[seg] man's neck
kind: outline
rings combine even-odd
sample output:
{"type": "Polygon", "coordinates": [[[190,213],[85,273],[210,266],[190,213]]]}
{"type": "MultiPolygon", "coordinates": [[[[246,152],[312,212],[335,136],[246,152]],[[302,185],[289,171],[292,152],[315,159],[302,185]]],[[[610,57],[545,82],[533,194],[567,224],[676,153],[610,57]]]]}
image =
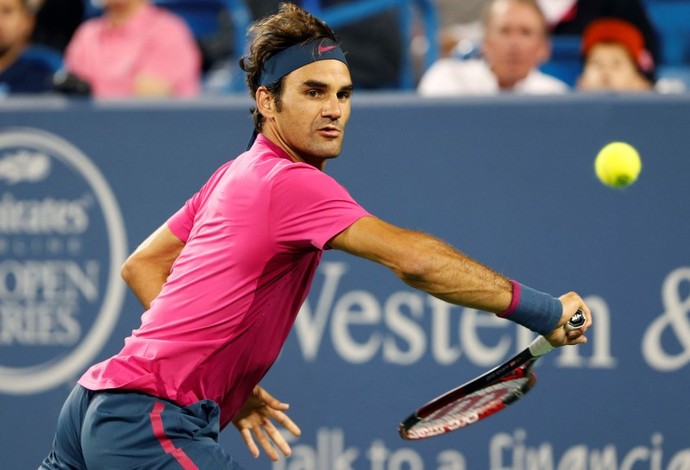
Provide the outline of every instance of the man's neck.
{"type": "Polygon", "coordinates": [[[322,171],[325,169],[326,159],[313,159],[305,158],[290,147],[281,137],[281,136],[268,126],[265,126],[261,133],[270,141],[275,145],[281,147],[288,155],[292,161],[306,163],[322,171]]]}
{"type": "Polygon", "coordinates": [[[114,26],[119,26],[125,23],[130,18],[140,11],[146,4],[148,0],[140,0],[130,2],[116,8],[109,8],[107,11],[107,19],[110,24],[114,26]]]}
{"type": "Polygon", "coordinates": [[[498,85],[500,90],[505,91],[510,91],[514,88],[518,81],[502,81],[498,80],[498,85]]]}
{"type": "Polygon", "coordinates": [[[527,77],[517,78],[508,78],[506,77],[500,78],[492,67],[490,66],[492,73],[496,79],[498,86],[501,91],[510,91],[522,80],[527,77]]]}

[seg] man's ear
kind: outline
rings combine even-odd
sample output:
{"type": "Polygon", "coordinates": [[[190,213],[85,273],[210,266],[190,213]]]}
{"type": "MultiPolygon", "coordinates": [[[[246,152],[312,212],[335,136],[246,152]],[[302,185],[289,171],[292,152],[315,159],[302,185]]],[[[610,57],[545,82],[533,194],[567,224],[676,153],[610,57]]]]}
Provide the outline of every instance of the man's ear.
{"type": "Polygon", "coordinates": [[[257,106],[257,110],[266,118],[272,117],[275,112],[275,101],[273,96],[268,90],[265,86],[261,86],[256,90],[255,98],[257,106]]]}

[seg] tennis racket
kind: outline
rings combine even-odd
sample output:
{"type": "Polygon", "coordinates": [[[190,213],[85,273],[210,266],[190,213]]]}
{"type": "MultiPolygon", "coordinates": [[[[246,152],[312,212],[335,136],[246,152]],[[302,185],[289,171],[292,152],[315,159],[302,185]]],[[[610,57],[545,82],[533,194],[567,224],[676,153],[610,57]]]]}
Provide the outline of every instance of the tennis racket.
{"type": "MultiPolygon", "coordinates": [[[[503,364],[468,382],[432,400],[407,417],[399,426],[400,437],[407,440],[415,440],[428,438],[463,428],[494,414],[523,397],[536,384],[536,375],[531,369],[539,358],[554,348],[544,336],[539,336],[525,349],[503,364]]],[[[587,319],[579,309],[566,325],[567,329],[578,329],[585,325],[587,319]]]]}

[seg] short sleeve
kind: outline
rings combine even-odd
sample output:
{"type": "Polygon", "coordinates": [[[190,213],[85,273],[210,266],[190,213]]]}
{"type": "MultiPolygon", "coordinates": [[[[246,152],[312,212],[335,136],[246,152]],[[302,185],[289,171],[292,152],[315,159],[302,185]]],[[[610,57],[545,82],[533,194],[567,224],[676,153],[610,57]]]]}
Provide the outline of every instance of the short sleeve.
{"type": "Polygon", "coordinates": [[[202,187],[199,191],[186,201],[184,205],[174,214],[167,220],[167,225],[176,237],[186,243],[192,230],[197,213],[204,199],[224,175],[234,162],[230,161],[220,167],[202,187]]]}
{"type": "Polygon", "coordinates": [[[198,207],[199,193],[196,193],[193,197],[186,201],[186,203],[174,214],[168,219],[167,224],[168,228],[172,231],[175,236],[186,243],[192,230],[194,220],[198,207]]]}
{"type": "Polygon", "coordinates": [[[308,165],[293,165],[276,180],[272,189],[271,206],[269,213],[278,243],[299,247],[309,246],[319,249],[324,249],[328,241],[351,225],[360,218],[370,214],[356,202],[345,188],[328,175],[308,165]]]}

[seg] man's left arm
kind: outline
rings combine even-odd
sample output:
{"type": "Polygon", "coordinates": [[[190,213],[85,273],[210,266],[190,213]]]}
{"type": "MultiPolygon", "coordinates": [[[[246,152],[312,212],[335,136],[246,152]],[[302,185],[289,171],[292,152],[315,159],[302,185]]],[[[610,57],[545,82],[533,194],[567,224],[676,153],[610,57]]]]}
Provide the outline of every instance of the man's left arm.
{"type": "Polygon", "coordinates": [[[121,268],[122,277],[147,310],[151,303],[160,292],[170,272],[172,265],[179,255],[185,244],[168,227],[166,222],[155,231],[130,255],[121,268]]]}

